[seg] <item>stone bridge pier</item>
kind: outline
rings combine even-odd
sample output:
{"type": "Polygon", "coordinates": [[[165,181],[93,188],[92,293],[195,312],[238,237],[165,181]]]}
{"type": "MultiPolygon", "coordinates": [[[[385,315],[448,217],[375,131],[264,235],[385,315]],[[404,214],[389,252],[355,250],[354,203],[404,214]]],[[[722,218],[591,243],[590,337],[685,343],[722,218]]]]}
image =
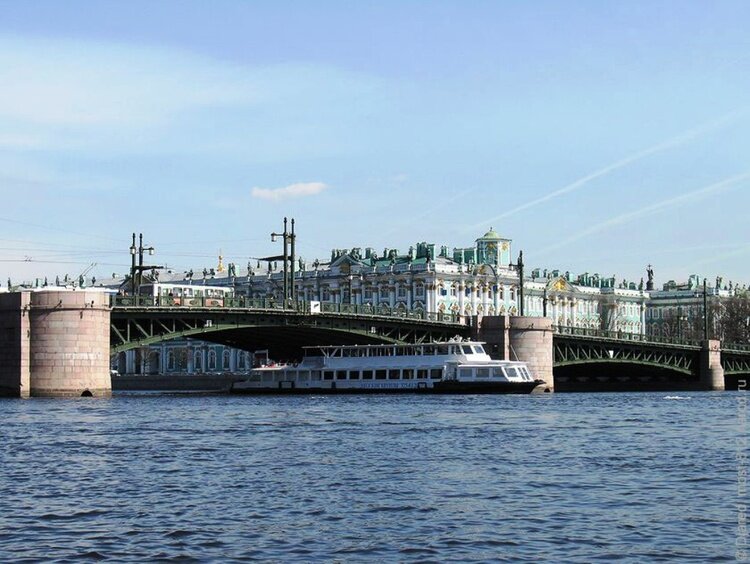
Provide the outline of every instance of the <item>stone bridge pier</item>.
{"type": "Polygon", "coordinates": [[[517,360],[526,362],[534,378],[543,379],[546,385],[544,391],[554,392],[553,361],[553,333],[551,319],[543,317],[489,316],[473,318],[473,337],[486,343],[486,349],[493,358],[501,360],[517,360]]]}
{"type": "Polygon", "coordinates": [[[18,397],[58,397],[111,396],[111,380],[109,368],[110,344],[110,317],[109,294],[99,290],[72,290],[56,288],[0,294],[0,394],[18,397]]]}
{"type": "Polygon", "coordinates": [[[703,342],[702,348],[700,354],[700,358],[699,373],[701,385],[708,390],[725,390],[725,383],[724,370],[721,363],[721,342],[718,340],[709,340],[703,342]]]}

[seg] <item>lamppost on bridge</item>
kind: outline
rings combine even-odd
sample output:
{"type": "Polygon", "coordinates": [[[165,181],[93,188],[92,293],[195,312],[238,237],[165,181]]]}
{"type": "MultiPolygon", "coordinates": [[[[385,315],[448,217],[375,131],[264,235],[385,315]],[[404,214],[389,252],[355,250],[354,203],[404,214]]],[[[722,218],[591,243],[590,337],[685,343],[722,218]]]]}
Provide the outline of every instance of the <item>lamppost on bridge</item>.
{"type": "Polygon", "coordinates": [[[282,233],[271,233],[271,241],[276,242],[276,237],[281,237],[283,241],[283,256],[273,258],[280,258],[283,263],[283,308],[286,309],[290,301],[294,304],[295,298],[295,282],[294,278],[295,272],[295,249],[296,239],[294,218],[291,219],[291,231],[288,230],[288,220],[285,216],[283,221],[284,229],[282,233]],[[291,283],[289,281],[291,272],[291,283]]]}
{"type": "Polygon", "coordinates": [[[524,317],[524,272],[523,251],[520,250],[518,260],[516,264],[510,263],[508,266],[512,268],[515,267],[519,273],[519,315],[524,317]]]}
{"type": "Polygon", "coordinates": [[[703,285],[703,315],[704,319],[703,330],[704,341],[707,342],[708,340],[708,309],[707,286],[707,280],[704,276],[703,285]]]}
{"type": "Polygon", "coordinates": [[[144,247],[143,242],[143,233],[139,234],[138,246],[136,246],[136,234],[132,233],[132,243],[129,249],[131,256],[131,269],[130,274],[132,295],[139,295],[143,271],[153,269],[160,269],[165,267],[154,265],[143,265],[145,251],[150,255],[154,255],[155,251],[153,246],[144,247]],[[136,256],[139,258],[136,265],[136,256]]]}

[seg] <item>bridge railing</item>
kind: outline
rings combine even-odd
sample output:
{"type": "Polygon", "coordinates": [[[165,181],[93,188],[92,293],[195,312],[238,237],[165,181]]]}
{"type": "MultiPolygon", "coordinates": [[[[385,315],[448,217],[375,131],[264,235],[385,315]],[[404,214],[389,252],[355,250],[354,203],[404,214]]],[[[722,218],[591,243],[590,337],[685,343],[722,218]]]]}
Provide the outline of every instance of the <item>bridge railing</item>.
{"type": "Polygon", "coordinates": [[[692,340],[648,335],[632,333],[624,331],[615,331],[599,329],[567,326],[553,325],[553,329],[556,334],[587,337],[604,338],[637,342],[674,344],[687,345],[699,345],[700,343],[692,340]]]}
{"type": "MultiPolygon", "coordinates": [[[[248,298],[243,296],[237,297],[218,298],[201,296],[197,297],[143,296],[131,296],[113,295],[110,301],[111,307],[128,307],[143,308],[172,307],[189,309],[194,308],[251,309],[287,311],[301,313],[312,313],[311,302],[301,301],[287,304],[285,309],[283,302],[272,299],[264,299],[248,298]]],[[[422,310],[409,311],[401,308],[392,308],[387,305],[372,305],[320,303],[320,313],[329,313],[394,317],[409,319],[433,321],[448,323],[462,324],[464,319],[454,313],[433,313],[422,310]]]]}

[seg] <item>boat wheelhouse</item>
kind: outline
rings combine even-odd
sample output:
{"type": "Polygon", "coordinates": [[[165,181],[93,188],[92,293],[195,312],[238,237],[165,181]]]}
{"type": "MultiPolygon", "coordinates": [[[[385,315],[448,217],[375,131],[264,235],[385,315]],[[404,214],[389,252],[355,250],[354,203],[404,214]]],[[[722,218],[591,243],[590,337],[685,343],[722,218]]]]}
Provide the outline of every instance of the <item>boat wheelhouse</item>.
{"type": "Polygon", "coordinates": [[[438,393],[528,393],[545,382],[533,378],[524,362],[494,360],[485,352],[482,341],[450,341],[448,342],[401,345],[360,345],[304,347],[304,358],[300,364],[267,366],[253,370],[247,379],[233,384],[230,391],[234,393],[373,393],[398,393],[415,392],[438,393]]]}

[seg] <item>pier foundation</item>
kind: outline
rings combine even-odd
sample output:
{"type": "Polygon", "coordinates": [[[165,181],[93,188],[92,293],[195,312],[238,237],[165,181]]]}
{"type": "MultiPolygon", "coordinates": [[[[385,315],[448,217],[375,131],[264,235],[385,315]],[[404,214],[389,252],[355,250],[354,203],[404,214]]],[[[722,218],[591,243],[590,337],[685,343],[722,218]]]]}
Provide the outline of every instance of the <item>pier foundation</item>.
{"type": "Polygon", "coordinates": [[[724,371],[721,362],[721,342],[717,340],[704,341],[700,355],[700,380],[701,384],[705,389],[712,390],[725,390],[725,384],[724,371]]]}
{"type": "Polygon", "coordinates": [[[551,320],[544,317],[484,316],[475,320],[474,338],[485,342],[488,353],[494,358],[502,360],[517,360],[526,362],[534,378],[543,379],[546,384],[544,391],[554,392],[553,359],[553,333],[551,320]]]}
{"type": "Polygon", "coordinates": [[[109,368],[109,347],[110,311],[108,293],[96,290],[72,290],[56,288],[51,290],[27,291],[0,295],[0,358],[8,358],[0,366],[0,389],[5,394],[20,397],[58,397],[111,396],[111,380],[109,368]]]}
{"type": "Polygon", "coordinates": [[[18,397],[30,397],[30,338],[29,311],[30,293],[0,293],[0,395],[18,397]]]}

